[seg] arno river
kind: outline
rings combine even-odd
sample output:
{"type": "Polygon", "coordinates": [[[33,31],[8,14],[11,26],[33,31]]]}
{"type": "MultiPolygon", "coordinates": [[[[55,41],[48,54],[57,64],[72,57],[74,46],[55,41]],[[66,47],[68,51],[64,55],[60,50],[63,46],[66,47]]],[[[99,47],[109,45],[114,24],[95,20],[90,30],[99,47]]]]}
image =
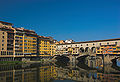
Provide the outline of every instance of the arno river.
{"type": "Polygon", "coordinates": [[[61,63],[57,62],[55,63],[51,63],[45,62],[47,63],[28,64],[16,65],[8,65],[0,66],[0,82],[80,82],[102,82],[120,82],[120,62],[118,61],[116,65],[108,65],[102,66],[104,65],[98,66],[96,66],[94,61],[93,59],[93,63],[89,65],[85,64],[82,65],[82,62],[79,66],[79,62],[78,64],[72,63],[66,62],[68,63],[61,63]]]}

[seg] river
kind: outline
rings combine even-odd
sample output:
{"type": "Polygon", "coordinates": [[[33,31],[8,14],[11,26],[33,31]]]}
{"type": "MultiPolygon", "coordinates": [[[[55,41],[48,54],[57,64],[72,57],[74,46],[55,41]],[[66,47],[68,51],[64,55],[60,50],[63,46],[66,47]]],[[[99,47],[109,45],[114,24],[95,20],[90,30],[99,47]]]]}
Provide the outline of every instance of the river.
{"type": "MultiPolygon", "coordinates": [[[[81,65],[83,64],[78,65],[72,62],[71,63],[63,64],[63,65],[56,63],[39,63],[29,64],[13,65],[6,65],[0,66],[0,82],[79,82],[77,81],[84,82],[99,82],[103,81],[104,82],[120,82],[120,67],[118,66],[108,65],[101,67],[103,66],[97,67],[99,66],[94,67],[92,63],[92,67],[86,64],[87,65],[81,65]]],[[[116,63],[120,65],[120,62],[116,63]]]]}

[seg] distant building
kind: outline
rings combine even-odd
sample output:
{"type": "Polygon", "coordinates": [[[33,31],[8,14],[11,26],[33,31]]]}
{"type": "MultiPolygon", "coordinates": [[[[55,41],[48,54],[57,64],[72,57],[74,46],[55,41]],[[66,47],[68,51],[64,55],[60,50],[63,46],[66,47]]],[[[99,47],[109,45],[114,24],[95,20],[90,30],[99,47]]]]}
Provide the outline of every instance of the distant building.
{"type": "Polygon", "coordinates": [[[49,57],[54,55],[55,54],[55,50],[56,46],[53,39],[52,39],[48,37],[42,36],[38,36],[38,50],[39,56],[45,57],[49,57]]]}
{"type": "Polygon", "coordinates": [[[65,43],[72,43],[76,41],[73,40],[65,40],[65,43]]]}
{"type": "Polygon", "coordinates": [[[60,44],[65,44],[65,41],[64,40],[60,40],[59,43],[60,44]]]}

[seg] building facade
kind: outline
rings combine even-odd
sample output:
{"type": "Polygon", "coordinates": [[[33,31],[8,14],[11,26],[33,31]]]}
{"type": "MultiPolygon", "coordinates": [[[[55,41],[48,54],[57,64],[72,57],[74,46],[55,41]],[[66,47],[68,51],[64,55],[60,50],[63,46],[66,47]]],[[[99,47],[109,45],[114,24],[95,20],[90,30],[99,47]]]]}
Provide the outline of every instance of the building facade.
{"type": "Polygon", "coordinates": [[[51,41],[49,37],[39,36],[38,39],[38,50],[39,56],[46,57],[54,56],[55,54],[56,46],[53,41],[51,41]]]}
{"type": "Polygon", "coordinates": [[[15,43],[14,36],[15,30],[12,28],[13,24],[12,23],[8,23],[6,22],[0,21],[0,56],[1,58],[8,57],[15,57],[15,43]]]}
{"type": "Polygon", "coordinates": [[[99,55],[105,54],[108,55],[106,54],[113,55],[120,55],[120,46],[118,46],[115,44],[113,45],[101,45],[101,46],[96,48],[96,54],[99,55]]]}

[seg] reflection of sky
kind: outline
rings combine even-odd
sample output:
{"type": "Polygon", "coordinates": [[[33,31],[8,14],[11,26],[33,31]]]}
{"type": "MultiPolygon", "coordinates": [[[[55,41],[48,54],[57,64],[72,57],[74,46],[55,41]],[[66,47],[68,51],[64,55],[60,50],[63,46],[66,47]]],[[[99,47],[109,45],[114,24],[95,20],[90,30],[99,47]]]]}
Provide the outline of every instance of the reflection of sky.
{"type": "Polygon", "coordinates": [[[117,61],[117,66],[119,66],[120,68],[120,60],[117,61]]]}

